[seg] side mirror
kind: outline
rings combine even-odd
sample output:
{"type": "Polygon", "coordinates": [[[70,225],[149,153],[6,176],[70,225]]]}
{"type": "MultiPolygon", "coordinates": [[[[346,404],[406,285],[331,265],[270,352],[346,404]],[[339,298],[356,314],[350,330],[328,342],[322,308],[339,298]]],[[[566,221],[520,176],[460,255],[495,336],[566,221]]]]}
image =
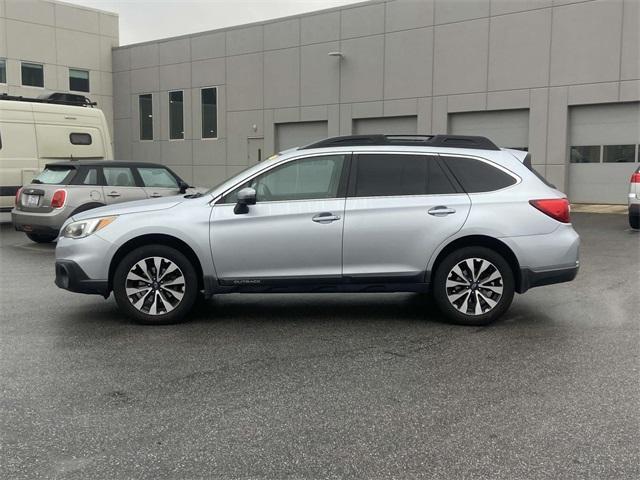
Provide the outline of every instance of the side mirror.
{"type": "Polygon", "coordinates": [[[248,205],[256,205],[256,190],[252,188],[243,188],[238,192],[237,197],[237,203],[234,209],[234,214],[246,214],[249,210],[248,205]]]}
{"type": "Polygon", "coordinates": [[[179,193],[182,194],[186,193],[186,190],[191,187],[184,181],[179,181],[178,185],[179,187],[179,193]]]}

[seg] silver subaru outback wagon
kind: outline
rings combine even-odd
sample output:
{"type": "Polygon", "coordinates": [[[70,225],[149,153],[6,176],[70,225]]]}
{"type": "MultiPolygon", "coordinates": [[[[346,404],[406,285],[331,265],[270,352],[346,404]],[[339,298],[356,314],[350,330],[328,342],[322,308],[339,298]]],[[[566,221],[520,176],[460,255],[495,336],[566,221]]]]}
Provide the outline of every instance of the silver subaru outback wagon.
{"type": "Polygon", "coordinates": [[[120,309],[134,320],[145,324],[164,324],[185,319],[200,293],[207,297],[224,293],[315,292],[430,292],[444,315],[457,324],[484,325],[498,318],[509,308],[515,292],[522,293],[533,287],[574,280],[578,270],[579,237],[570,224],[568,199],[536,173],[526,152],[498,148],[487,138],[446,135],[424,136],[339,136],[285,152],[253,166],[204,194],[174,196],[152,201],[139,201],[100,208],[71,217],[63,226],[56,250],[56,285],[73,292],[101,294],[106,298],[113,292],[120,309]]]}

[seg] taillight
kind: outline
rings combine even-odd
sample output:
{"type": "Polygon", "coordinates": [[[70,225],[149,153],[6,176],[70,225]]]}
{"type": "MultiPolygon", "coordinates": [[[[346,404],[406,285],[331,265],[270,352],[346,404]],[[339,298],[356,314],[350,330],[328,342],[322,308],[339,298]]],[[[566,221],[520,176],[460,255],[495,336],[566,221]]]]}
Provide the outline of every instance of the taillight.
{"type": "Polygon", "coordinates": [[[632,174],[630,181],[632,183],[640,183],[640,171],[632,174]]]}
{"type": "Polygon", "coordinates": [[[17,189],[15,197],[15,205],[18,206],[20,200],[21,194],[23,187],[21,187],[17,189]]]}
{"type": "Polygon", "coordinates": [[[53,195],[51,201],[51,207],[54,208],[61,208],[64,206],[66,199],[66,190],[57,190],[53,195]]]}
{"type": "Polygon", "coordinates": [[[555,199],[546,199],[530,200],[530,204],[542,212],[558,221],[565,223],[570,223],[570,204],[566,198],[559,198],[555,199]]]}

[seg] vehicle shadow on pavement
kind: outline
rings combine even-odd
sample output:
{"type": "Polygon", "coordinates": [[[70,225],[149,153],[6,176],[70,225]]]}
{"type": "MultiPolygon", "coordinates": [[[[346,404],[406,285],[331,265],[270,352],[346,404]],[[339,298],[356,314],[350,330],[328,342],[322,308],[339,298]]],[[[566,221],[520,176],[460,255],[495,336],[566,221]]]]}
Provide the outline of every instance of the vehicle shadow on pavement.
{"type": "MultiPolygon", "coordinates": [[[[160,328],[178,328],[182,325],[214,326],[219,325],[321,325],[359,325],[404,324],[408,326],[425,325],[465,329],[481,329],[521,327],[545,327],[557,322],[551,316],[526,304],[515,302],[502,318],[485,327],[459,326],[451,323],[439,311],[429,295],[395,293],[374,295],[326,294],[230,294],[206,300],[200,299],[185,321],[160,328]]],[[[158,328],[138,325],[122,314],[112,296],[104,302],[96,297],[86,305],[67,310],[62,314],[66,324],[90,324],[94,327],[100,326],[128,325],[139,328],[158,328]]]]}
{"type": "Polygon", "coordinates": [[[370,295],[362,294],[280,294],[256,295],[230,294],[199,302],[192,313],[189,323],[233,322],[262,323],[293,323],[299,324],[314,323],[370,323],[401,322],[409,324],[431,323],[436,324],[451,325],[436,307],[431,298],[427,295],[401,293],[379,294],[370,295]]]}

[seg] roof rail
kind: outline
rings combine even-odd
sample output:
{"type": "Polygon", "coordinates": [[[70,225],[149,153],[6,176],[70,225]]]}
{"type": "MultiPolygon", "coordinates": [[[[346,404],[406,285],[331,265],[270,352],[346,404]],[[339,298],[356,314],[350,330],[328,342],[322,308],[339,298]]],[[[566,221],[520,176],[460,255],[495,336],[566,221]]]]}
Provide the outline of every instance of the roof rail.
{"type": "Polygon", "coordinates": [[[332,137],[301,147],[300,150],[306,149],[349,146],[401,145],[402,146],[433,146],[453,148],[484,149],[485,150],[501,150],[492,141],[485,137],[479,136],[451,135],[437,134],[439,135],[401,135],[395,134],[393,135],[356,135],[332,137]]]}
{"type": "Polygon", "coordinates": [[[78,106],[93,107],[97,105],[97,102],[93,102],[87,97],[82,95],[58,92],[52,92],[54,93],[44,94],[36,98],[10,95],[6,93],[0,94],[0,100],[6,100],[36,103],[43,103],[67,105],[78,106]]]}

